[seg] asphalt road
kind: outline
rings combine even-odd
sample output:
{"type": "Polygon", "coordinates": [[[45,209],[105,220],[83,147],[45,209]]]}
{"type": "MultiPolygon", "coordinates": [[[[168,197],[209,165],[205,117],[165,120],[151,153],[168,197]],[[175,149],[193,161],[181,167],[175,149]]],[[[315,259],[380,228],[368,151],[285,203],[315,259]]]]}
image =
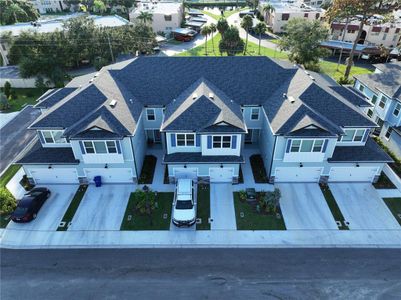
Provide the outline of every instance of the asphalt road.
{"type": "Polygon", "coordinates": [[[29,143],[32,140],[36,133],[34,130],[27,130],[27,128],[40,114],[40,109],[35,109],[30,106],[23,110],[13,119],[3,127],[0,130],[0,174],[8,166],[29,143]]]}
{"type": "Polygon", "coordinates": [[[351,299],[401,299],[401,250],[369,249],[138,249],[110,250],[1,250],[1,299],[175,299],[351,299]]]}

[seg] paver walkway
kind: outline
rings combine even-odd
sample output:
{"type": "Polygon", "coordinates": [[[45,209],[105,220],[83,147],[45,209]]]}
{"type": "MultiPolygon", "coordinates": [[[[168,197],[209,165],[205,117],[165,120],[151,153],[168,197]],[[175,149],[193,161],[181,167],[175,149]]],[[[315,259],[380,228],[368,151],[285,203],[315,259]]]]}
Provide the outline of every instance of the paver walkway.
{"type": "Polygon", "coordinates": [[[212,222],[211,223],[211,230],[236,230],[236,222],[234,204],[232,186],[232,184],[226,183],[210,183],[210,210],[212,222]]]}

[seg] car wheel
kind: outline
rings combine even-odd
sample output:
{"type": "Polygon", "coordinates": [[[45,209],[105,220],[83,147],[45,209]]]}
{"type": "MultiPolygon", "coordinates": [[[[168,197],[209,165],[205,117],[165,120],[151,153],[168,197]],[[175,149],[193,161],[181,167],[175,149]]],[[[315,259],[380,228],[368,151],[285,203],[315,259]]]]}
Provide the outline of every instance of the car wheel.
{"type": "Polygon", "coordinates": [[[32,216],[33,219],[36,219],[37,215],[35,212],[32,216]]]}

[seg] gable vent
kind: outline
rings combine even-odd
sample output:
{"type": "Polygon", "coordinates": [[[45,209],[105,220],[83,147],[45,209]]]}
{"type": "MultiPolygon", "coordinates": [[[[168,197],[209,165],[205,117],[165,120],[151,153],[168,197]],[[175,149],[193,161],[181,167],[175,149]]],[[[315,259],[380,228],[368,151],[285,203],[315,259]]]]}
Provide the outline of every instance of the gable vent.
{"type": "Polygon", "coordinates": [[[214,94],[213,93],[209,93],[209,97],[210,99],[214,99],[214,94]]]}
{"type": "Polygon", "coordinates": [[[110,107],[114,108],[116,106],[117,102],[115,99],[112,99],[109,104],[110,107]]]}

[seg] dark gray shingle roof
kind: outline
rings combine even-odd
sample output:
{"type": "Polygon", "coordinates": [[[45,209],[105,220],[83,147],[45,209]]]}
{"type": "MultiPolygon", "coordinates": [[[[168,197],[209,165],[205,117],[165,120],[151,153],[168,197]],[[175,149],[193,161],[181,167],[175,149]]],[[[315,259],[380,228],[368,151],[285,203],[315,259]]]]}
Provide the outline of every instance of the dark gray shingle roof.
{"type": "Polygon", "coordinates": [[[54,89],[45,97],[37,99],[41,101],[35,105],[35,108],[49,108],[51,107],[63,99],[74,91],[76,90],[76,88],[72,88],[66,87],[67,88],[54,89]]]}
{"type": "Polygon", "coordinates": [[[369,107],[373,105],[369,103],[369,102],[365,100],[367,98],[362,94],[356,90],[351,87],[347,87],[338,85],[339,86],[330,86],[331,89],[345,98],[353,104],[353,105],[361,107],[369,107]]]}

